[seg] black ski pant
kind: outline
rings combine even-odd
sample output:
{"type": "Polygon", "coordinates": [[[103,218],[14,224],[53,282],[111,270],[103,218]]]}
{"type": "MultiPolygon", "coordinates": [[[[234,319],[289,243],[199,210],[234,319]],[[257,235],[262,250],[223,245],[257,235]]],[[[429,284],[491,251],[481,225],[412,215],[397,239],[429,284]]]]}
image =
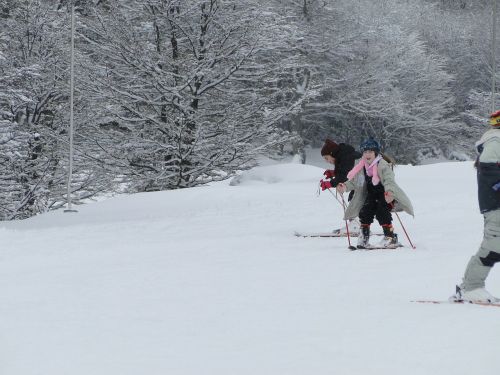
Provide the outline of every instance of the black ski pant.
{"type": "Polygon", "coordinates": [[[392,224],[392,216],[390,211],[391,207],[385,200],[383,192],[378,194],[368,194],[362,207],[359,213],[360,224],[371,225],[373,222],[375,216],[380,225],[387,225],[392,224]]]}

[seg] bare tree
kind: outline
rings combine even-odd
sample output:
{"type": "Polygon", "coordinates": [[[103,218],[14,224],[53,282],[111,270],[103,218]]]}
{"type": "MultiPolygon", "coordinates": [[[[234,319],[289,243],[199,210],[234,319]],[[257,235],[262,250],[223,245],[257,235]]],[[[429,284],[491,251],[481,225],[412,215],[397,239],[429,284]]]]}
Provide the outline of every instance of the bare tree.
{"type": "Polygon", "coordinates": [[[108,156],[108,161],[116,167],[127,165],[120,173],[128,176],[137,190],[151,190],[191,186],[226,177],[237,169],[248,167],[256,157],[267,149],[288,141],[290,137],[276,127],[278,121],[292,106],[277,108],[272,96],[266,97],[263,92],[269,92],[264,81],[270,77],[278,64],[264,66],[253,58],[260,47],[262,31],[258,9],[241,7],[238,2],[204,1],[147,1],[134,2],[133,12],[126,6],[115,7],[105,16],[96,14],[93,37],[88,40],[94,44],[101,65],[90,73],[95,86],[94,93],[103,103],[99,140],[108,156]],[[117,125],[111,132],[105,124],[110,115],[117,125]]]}

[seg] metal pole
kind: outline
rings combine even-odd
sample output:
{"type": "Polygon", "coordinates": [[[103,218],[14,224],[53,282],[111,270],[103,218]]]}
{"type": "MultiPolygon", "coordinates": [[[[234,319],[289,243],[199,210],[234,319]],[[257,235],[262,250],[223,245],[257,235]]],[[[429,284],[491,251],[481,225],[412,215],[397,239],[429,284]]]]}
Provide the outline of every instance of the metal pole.
{"type": "MultiPolygon", "coordinates": [[[[351,238],[348,225],[348,220],[343,220],[345,221],[347,237],[348,241],[348,248],[351,250],[356,250],[357,248],[352,245],[350,237],[351,238]]],[[[328,188],[328,190],[342,206],[343,207],[344,215],[345,217],[346,205],[345,201],[343,195],[344,194],[340,194],[342,201],[340,201],[336,195],[332,192],[330,188],[328,188]]]]}
{"type": "Polygon", "coordinates": [[[74,4],[74,0],[71,3],[71,42],[70,73],[70,116],[69,139],[69,166],[67,184],[67,208],[64,212],[78,212],[72,209],[71,192],[71,187],[73,168],[73,144],[74,122],[73,107],[74,97],[74,45],[75,23],[74,4]]]}
{"type": "Polygon", "coordinates": [[[416,249],[416,248],[413,244],[403,224],[397,212],[394,212],[404,232],[412,248],[412,249],[416,249]]]}
{"type": "Polygon", "coordinates": [[[496,74],[496,24],[497,4],[497,0],[493,0],[492,24],[492,44],[491,48],[492,52],[492,82],[491,105],[491,113],[495,112],[496,108],[495,103],[496,86],[495,88],[496,74]]]}

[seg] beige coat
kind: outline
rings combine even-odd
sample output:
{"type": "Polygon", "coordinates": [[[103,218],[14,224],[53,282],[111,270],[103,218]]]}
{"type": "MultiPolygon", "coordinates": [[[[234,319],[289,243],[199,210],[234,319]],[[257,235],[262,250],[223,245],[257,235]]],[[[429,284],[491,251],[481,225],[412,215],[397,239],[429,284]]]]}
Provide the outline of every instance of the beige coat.
{"type": "MultiPolygon", "coordinates": [[[[411,202],[408,197],[400,187],[396,184],[393,171],[390,164],[383,159],[380,159],[378,166],[378,172],[380,179],[380,183],[383,185],[386,192],[391,192],[395,199],[395,208],[391,211],[395,212],[404,211],[413,216],[415,216],[411,202]]],[[[353,219],[358,216],[367,196],[367,188],[363,168],[353,178],[345,183],[347,191],[355,190],[354,196],[347,207],[344,218],[346,220],[353,219]]]]}

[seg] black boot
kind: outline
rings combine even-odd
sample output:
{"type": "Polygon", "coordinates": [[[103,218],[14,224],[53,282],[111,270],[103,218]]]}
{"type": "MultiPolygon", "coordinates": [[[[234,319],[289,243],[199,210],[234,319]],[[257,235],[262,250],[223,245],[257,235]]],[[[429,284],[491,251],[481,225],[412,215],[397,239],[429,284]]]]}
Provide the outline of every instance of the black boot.
{"type": "Polygon", "coordinates": [[[358,236],[357,247],[357,248],[361,249],[365,248],[369,245],[370,229],[370,224],[361,224],[360,227],[360,231],[358,236]]]}

